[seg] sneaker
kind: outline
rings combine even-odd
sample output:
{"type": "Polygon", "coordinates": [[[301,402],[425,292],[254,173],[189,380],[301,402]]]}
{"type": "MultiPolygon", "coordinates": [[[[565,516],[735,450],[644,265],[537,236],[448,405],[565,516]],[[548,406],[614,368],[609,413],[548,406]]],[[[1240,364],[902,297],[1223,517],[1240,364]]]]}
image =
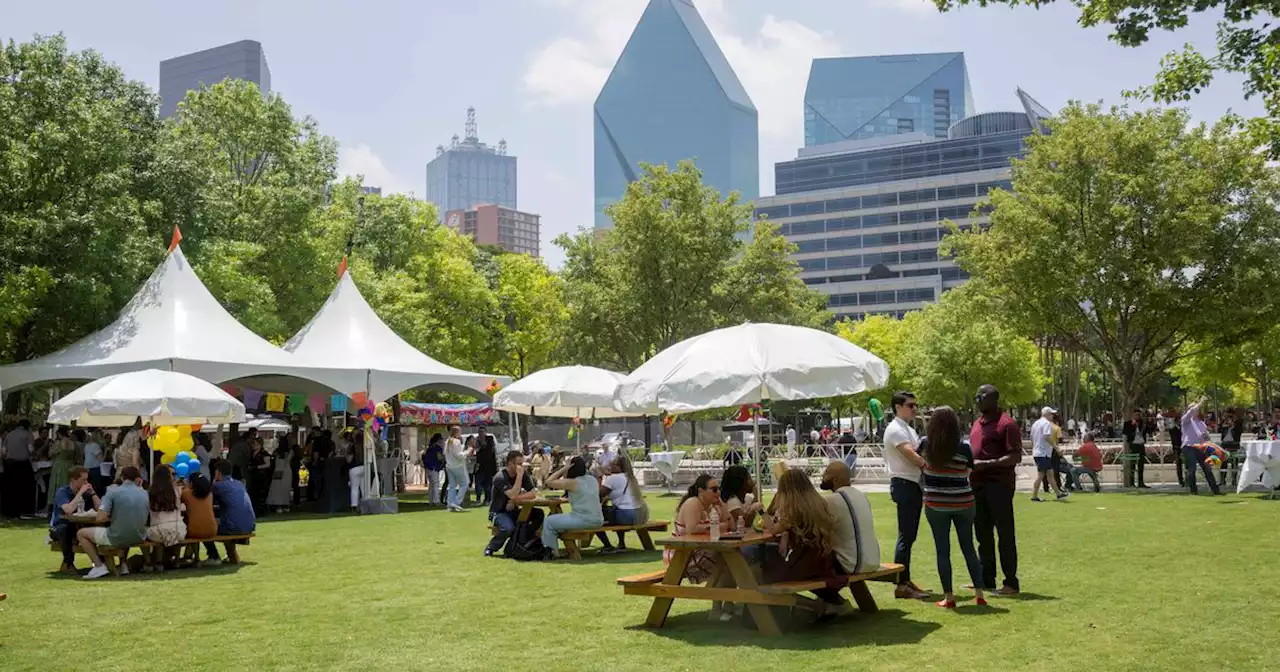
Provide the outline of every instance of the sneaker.
{"type": "Polygon", "coordinates": [[[1043,500],[1037,496],[1030,497],[1030,501],[1035,502],[1042,502],[1043,500]]]}
{"type": "Polygon", "coordinates": [[[223,564],[221,558],[209,558],[199,563],[201,567],[217,567],[223,564]]]}
{"type": "Polygon", "coordinates": [[[493,557],[494,555],[494,551],[488,548],[484,549],[483,553],[485,557],[493,557]]]}
{"type": "Polygon", "coordinates": [[[1069,494],[1071,493],[1063,491],[1065,492],[1060,492],[1057,496],[1057,500],[1062,500],[1067,498],[1071,495],[1069,494]]]}
{"type": "Polygon", "coordinates": [[[109,571],[105,565],[96,565],[83,577],[87,580],[100,578],[109,574],[109,571]]]}
{"type": "Polygon", "coordinates": [[[119,576],[126,576],[129,574],[129,570],[127,562],[121,562],[119,570],[119,576]]]}

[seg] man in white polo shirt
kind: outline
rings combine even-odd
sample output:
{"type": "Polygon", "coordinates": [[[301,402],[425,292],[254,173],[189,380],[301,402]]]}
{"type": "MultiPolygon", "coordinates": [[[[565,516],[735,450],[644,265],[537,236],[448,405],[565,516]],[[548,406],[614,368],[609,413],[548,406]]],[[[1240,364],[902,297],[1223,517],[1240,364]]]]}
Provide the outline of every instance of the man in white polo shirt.
{"type": "Polygon", "coordinates": [[[920,483],[924,460],[917,452],[920,437],[910,423],[915,419],[917,408],[915,396],[911,392],[899,391],[892,396],[892,408],[893,418],[884,431],[884,458],[890,478],[890,494],[897,507],[898,536],[893,561],[904,566],[904,570],[899,574],[895,597],[901,599],[930,599],[930,594],[911,581],[910,572],[911,549],[917,537],[923,506],[923,495],[920,483]]]}

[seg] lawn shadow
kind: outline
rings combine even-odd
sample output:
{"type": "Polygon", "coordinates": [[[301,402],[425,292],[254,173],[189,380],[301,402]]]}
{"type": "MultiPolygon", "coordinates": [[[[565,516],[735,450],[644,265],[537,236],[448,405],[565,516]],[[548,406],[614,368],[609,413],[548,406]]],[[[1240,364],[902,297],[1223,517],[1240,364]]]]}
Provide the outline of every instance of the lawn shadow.
{"type": "Polygon", "coordinates": [[[669,617],[662,628],[654,629],[642,624],[626,627],[631,631],[643,632],[693,645],[722,646],[747,646],[771,650],[833,650],[865,645],[881,646],[919,643],[929,634],[942,627],[939,623],[908,620],[906,611],[894,609],[882,610],[874,614],[857,614],[814,623],[805,616],[788,617],[783,609],[774,609],[784,633],[781,637],[762,637],[748,618],[737,619],[728,624],[708,621],[708,609],[669,617]]]}
{"type": "Polygon", "coordinates": [[[968,616],[974,616],[990,614],[1000,614],[1009,613],[1008,609],[990,604],[986,605],[971,604],[958,604],[953,611],[958,614],[968,616]]]}
{"type": "MultiPolygon", "coordinates": [[[[242,568],[256,565],[256,562],[241,561],[237,564],[225,563],[216,567],[209,567],[170,569],[162,573],[143,573],[131,570],[127,576],[108,576],[93,580],[97,582],[109,582],[137,580],[147,581],[156,580],[179,580],[209,576],[228,575],[237,573],[242,568]]],[[[55,570],[46,573],[47,579],[58,581],[78,581],[83,580],[83,574],[76,576],[61,573],[55,570]]]]}
{"type": "Polygon", "coordinates": [[[1016,601],[1026,601],[1030,602],[1041,601],[1058,601],[1060,598],[1056,596],[1025,592],[1025,591],[1013,596],[1002,596],[991,593],[988,594],[989,600],[1005,601],[1003,600],[1016,601]]]}
{"type": "Polygon", "coordinates": [[[583,565],[587,564],[596,565],[626,565],[645,564],[652,565],[662,560],[662,551],[658,550],[649,551],[639,550],[629,550],[623,553],[609,554],[601,554],[596,546],[586,549],[582,549],[583,560],[569,563],[583,565]]]}

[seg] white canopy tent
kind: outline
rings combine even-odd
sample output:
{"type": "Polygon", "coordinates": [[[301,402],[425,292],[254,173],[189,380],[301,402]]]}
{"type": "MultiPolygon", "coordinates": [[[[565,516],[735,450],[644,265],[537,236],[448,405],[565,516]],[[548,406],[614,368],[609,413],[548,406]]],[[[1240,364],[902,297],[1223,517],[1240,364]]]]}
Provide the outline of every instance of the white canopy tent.
{"type": "Polygon", "coordinates": [[[0,389],[11,391],[39,384],[95,380],[115,374],[153,369],[183,372],[214,384],[258,376],[295,378],[313,382],[312,388],[349,392],[364,389],[363,373],[338,364],[331,367],[313,365],[302,357],[282,350],[250,331],[229,314],[201,282],[185,258],[180,247],[175,247],[110,325],[54,353],[28,361],[0,367],[0,389]]]}
{"type": "Polygon", "coordinates": [[[327,301],[310,321],[284,345],[284,349],[309,361],[340,363],[343,368],[358,371],[361,377],[360,384],[345,391],[366,391],[370,400],[384,400],[404,390],[427,385],[488,397],[486,390],[492,381],[509,382],[511,378],[467,371],[446,365],[422,353],[403,340],[379,318],[360,293],[349,273],[344,272],[327,301]]]}
{"type": "Polygon", "coordinates": [[[552,417],[607,418],[630,417],[637,414],[620,411],[612,407],[617,386],[626,376],[620,373],[587,366],[566,366],[540,370],[525,377],[500,390],[494,397],[493,406],[496,410],[552,417]]]}
{"type": "Polygon", "coordinates": [[[189,425],[199,423],[230,424],[245,419],[245,409],[242,403],[215,385],[185,373],[149,369],[105,377],[82,386],[51,405],[48,418],[50,423],[65,425],[73,423],[90,427],[131,427],[139,418],[155,425],[189,425]]]}
{"type": "MultiPolygon", "coordinates": [[[[361,377],[360,385],[349,390],[364,390],[371,401],[382,401],[404,390],[427,385],[487,397],[486,389],[495,380],[503,384],[510,382],[510,378],[467,371],[446,365],[421,352],[406,342],[381,320],[363,297],[348,272],[344,271],[326,302],[310,321],[284,345],[285,350],[312,362],[340,362],[344,368],[357,371],[361,377]]],[[[380,487],[371,431],[366,427],[364,484],[367,492],[378,492],[380,487]]]]}
{"type": "MultiPolygon", "coordinates": [[[[619,384],[615,399],[616,409],[634,413],[685,412],[738,406],[770,400],[797,400],[849,395],[883,387],[889,378],[889,366],[879,357],[837,336],[813,329],[786,325],[751,323],[712,331],[672,345],[643,364],[619,384]]],[[[760,441],[756,441],[754,464],[757,488],[760,482],[760,441]]]]}

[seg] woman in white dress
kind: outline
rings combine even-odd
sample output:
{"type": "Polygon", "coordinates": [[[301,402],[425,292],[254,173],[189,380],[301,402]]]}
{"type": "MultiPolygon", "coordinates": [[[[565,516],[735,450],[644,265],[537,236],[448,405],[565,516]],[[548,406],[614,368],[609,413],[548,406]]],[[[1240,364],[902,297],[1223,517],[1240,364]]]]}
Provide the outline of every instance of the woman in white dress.
{"type": "Polygon", "coordinates": [[[291,503],[291,495],[292,477],[290,473],[291,455],[291,450],[286,438],[282,437],[274,454],[274,468],[266,502],[268,506],[283,511],[288,509],[291,503]]]}

